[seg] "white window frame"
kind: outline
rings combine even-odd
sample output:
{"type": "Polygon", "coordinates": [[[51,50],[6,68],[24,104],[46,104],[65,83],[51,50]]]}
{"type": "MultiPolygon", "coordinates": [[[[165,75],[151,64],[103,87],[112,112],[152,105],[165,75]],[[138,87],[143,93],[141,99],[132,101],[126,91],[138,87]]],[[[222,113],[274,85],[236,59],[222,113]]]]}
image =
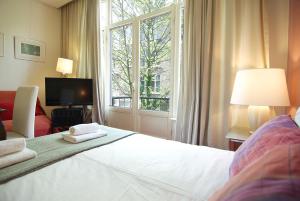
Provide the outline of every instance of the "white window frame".
{"type": "Polygon", "coordinates": [[[180,11],[183,6],[182,0],[175,0],[171,5],[161,8],[150,13],[145,14],[127,19],[123,21],[112,23],[111,6],[111,0],[107,0],[107,26],[100,28],[104,33],[104,49],[106,50],[104,54],[105,60],[107,61],[106,66],[107,67],[106,74],[106,81],[109,81],[109,83],[106,87],[105,92],[106,97],[107,109],[114,111],[130,113],[128,112],[136,112],[140,114],[145,114],[157,116],[174,117],[175,112],[177,103],[177,92],[179,84],[179,67],[180,61],[179,57],[180,49],[179,51],[180,31],[180,11]],[[169,112],[162,111],[146,110],[141,109],[140,105],[139,96],[139,85],[140,79],[139,75],[140,65],[140,22],[155,17],[166,14],[170,13],[171,21],[171,43],[170,70],[170,93],[169,112]],[[110,30],[127,25],[131,25],[133,34],[132,38],[133,44],[132,43],[133,64],[132,62],[134,82],[133,85],[134,91],[132,95],[132,100],[131,107],[129,108],[116,107],[111,105],[111,57],[110,42],[111,44],[110,30]]]}

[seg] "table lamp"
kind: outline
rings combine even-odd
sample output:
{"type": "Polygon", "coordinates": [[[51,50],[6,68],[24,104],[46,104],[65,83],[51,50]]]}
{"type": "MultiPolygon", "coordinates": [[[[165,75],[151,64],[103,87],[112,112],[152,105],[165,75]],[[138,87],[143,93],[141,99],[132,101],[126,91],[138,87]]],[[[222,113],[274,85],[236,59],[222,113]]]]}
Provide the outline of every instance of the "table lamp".
{"type": "Polygon", "coordinates": [[[290,104],[287,87],[286,80],[285,72],[283,69],[269,68],[263,68],[259,69],[247,69],[238,71],[235,80],[231,100],[231,104],[244,105],[248,105],[248,117],[250,132],[254,131],[265,122],[270,119],[270,110],[269,106],[289,106],[290,104]]]}
{"type": "Polygon", "coordinates": [[[67,74],[72,74],[73,61],[69,59],[62,58],[58,58],[57,64],[56,71],[62,73],[62,76],[65,77],[66,77],[67,74]]]}

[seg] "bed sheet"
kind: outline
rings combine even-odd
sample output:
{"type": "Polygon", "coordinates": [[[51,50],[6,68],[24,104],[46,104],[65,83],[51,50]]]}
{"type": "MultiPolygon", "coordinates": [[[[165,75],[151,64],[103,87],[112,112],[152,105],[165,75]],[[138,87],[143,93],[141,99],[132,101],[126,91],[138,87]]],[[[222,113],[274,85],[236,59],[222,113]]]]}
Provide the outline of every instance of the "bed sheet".
{"type": "Polygon", "coordinates": [[[165,140],[140,134],[134,135],[113,143],[81,153],[9,182],[0,186],[0,201],[20,201],[18,200],[45,201],[128,201],[202,201],[207,200],[212,193],[219,188],[228,180],[229,168],[231,162],[233,158],[234,152],[206,147],[189,145],[173,141],[165,140]]]}

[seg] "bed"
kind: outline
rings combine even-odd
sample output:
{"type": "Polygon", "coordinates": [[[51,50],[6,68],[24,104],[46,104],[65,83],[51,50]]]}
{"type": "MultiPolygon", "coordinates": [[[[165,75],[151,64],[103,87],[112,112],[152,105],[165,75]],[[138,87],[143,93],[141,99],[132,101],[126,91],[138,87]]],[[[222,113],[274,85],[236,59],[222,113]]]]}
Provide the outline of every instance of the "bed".
{"type": "Polygon", "coordinates": [[[201,146],[195,146],[148,136],[141,134],[134,134],[112,143],[85,151],[25,175],[12,180],[0,185],[0,195],[1,201],[12,201],[23,200],[38,201],[42,200],[69,201],[67,200],[78,201],[86,200],[93,201],[186,201],[204,201],[227,181],[229,176],[229,167],[234,156],[234,152],[201,146]]]}
{"type": "Polygon", "coordinates": [[[0,201],[14,201],[25,200],[36,201],[45,200],[66,201],[70,200],[75,201],[87,200],[92,201],[182,201],[247,201],[258,200],[262,201],[279,200],[285,200],[296,201],[300,200],[300,110],[298,110],[294,121],[289,115],[280,115],[267,122],[258,129],[234,152],[211,148],[203,146],[195,146],[161,139],[118,129],[101,126],[101,130],[107,130],[107,136],[77,144],[69,144],[62,139],[62,133],[27,140],[27,147],[37,152],[39,157],[0,169],[0,201]]]}

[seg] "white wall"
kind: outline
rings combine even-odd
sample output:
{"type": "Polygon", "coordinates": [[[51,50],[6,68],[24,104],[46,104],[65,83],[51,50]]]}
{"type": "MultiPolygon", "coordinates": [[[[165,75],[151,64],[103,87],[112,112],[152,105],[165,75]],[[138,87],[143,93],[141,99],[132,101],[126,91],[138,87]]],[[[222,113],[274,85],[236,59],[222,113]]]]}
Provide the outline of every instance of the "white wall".
{"type": "MultiPolygon", "coordinates": [[[[16,90],[19,85],[38,85],[40,88],[39,93],[39,97],[43,106],[45,105],[44,80],[45,77],[58,77],[59,75],[55,70],[56,63],[57,59],[60,55],[61,39],[61,32],[60,34],[61,27],[60,10],[46,5],[36,0],[0,0],[0,32],[4,33],[5,40],[4,45],[4,57],[0,57],[0,91],[7,90],[16,90]],[[14,36],[20,36],[31,39],[46,42],[46,60],[42,63],[23,60],[15,59],[14,54],[14,36]]],[[[49,108],[44,107],[47,111],[49,115],[49,108]]]]}

